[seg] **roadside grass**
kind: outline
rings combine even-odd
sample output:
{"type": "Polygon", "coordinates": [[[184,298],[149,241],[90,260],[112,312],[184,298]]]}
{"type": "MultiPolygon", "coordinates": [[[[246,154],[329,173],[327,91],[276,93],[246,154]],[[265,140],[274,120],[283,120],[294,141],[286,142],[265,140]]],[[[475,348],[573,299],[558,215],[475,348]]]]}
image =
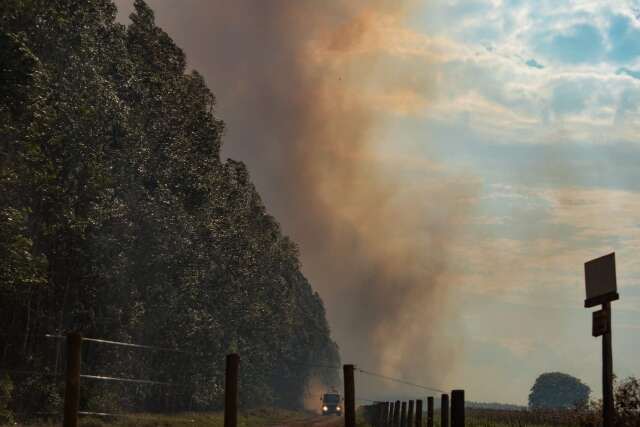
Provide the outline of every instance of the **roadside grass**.
{"type": "MultiPolygon", "coordinates": [[[[223,427],[223,413],[185,413],[173,415],[139,414],[107,418],[81,417],[78,427],[193,427],[197,426],[212,427],[223,427]]],[[[288,421],[298,421],[309,417],[310,413],[266,408],[253,410],[246,413],[238,414],[238,427],[265,427],[288,421]]],[[[51,421],[38,421],[10,424],[0,424],[0,427],[16,427],[20,426],[29,427],[60,427],[60,420],[51,421]]]]}
{"type": "MultiPolygon", "coordinates": [[[[223,415],[220,411],[215,413],[186,413],[170,415],[140,414],[108,418],[81,417],[79,427],[223,427],[223,415]]],[[[479,411],[471,409],[466,414],[466,427],[565,427],[581,426],[580,419],[569,412],[555,415],[517,411],[479,411]]],[[[273,426],[283,423],[301,421],[314,416],[309,412],[264,408],[249,411],[238,415],[238,427],[266,427],[273,426]]],[[[0,427],[60,427],[60,420],[50,420],[11,424],[0,424],[0,427]]],[[[356,427],[369,427],[371,424],[366,423],[363,416],[363,411],[357,410],[356,427]]],[[[434,415],[434,427],[440,427],[440,421],[439,412],[434,415]]],[[[423,418],[426,426],[426,413],[423,418]]]]}

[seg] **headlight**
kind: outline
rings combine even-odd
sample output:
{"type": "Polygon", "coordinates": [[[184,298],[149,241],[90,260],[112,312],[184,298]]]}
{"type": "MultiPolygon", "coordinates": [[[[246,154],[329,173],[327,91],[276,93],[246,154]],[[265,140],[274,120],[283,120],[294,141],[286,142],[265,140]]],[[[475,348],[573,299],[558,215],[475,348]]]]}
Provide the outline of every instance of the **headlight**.
{"type": "Polygon", "coordinates": [[[322,410],[323,408],[323,411],[327,411],[328,409],[328,407],[327,406],[323,406],[322,410]]]}
{"type": "Polygon", "coordinates": [[[339,411],[341,410],[341,407],[340,406],[336,406],[336,410],[339,411]]]}

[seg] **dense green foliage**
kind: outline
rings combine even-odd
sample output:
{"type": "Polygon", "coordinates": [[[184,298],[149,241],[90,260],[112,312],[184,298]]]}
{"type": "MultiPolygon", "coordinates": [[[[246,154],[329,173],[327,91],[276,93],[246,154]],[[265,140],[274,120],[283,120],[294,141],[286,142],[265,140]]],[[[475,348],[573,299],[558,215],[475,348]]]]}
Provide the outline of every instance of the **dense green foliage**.
{"type": "Polygon", "coordinates": [[[214,97],[197,71],[186,73],[185,55],[155,23],[153,13],[142,0],[136,0],[129,27],[115,22],[116,8],[109,0],[3,0],[0,5],[0,274],[0,367],[36,371],[42,374],[11,373],[13,410],[59,411],[61,402],[60,383],[43,374],[62,372],[64,343],[43,336],[77,330],[86,336],[183,349],[186,353],[152,352],[85,342],[83,372],[182,383],[179,391],[158,387],[117,385],[85,381],[81,405],[89,410],[164,409],[170,400],[172,408],[212,409],[221,406],[224,354],[237,351],[241,356],[241,399],[244,405],[301,406],[306,380],[314,374],[327,384],[337,382],[337,373],[308,366],[339,363],[337,348],[330,338],[322,302],[301,273],[296,246],[282,234],[276,221],[267,214],[242,162],[219,160],[224,124],[214,116],[214,97]]]}
{"type": "Polygon", "coordinates": [[[529,395],[529,407],[535,409],[567,408],[585,406],[588,402],[591,391],[590,387],[582,383],[579,379],[567,374],[556,372],[541,374],[536,380],[529,395]]]}

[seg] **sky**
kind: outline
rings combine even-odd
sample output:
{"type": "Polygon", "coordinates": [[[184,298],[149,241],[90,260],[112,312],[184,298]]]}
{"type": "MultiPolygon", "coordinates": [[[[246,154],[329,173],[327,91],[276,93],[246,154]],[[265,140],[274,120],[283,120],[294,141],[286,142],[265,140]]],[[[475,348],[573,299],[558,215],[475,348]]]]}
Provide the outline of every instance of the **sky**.
{"type": "MultiPolygon", "coordinates": [[[[427,331],[430,346],[445,346],[454,363],[445,370],[433,365],[439,388],[465,388],[467,400],[525,404],[534,379],[543,372],[562,371],[581,378],[600,397],[601,359],[600,340],[591,337],[591,310],[584,308],[584,262],[611,252],[616,253],[620,300],[613,303],[614,372],[620,377],[640,374],[640,268],[633,255],[640,247],[640,145],[635,136],[640,128],[640,1],[479,0],[414,2],[401,11],[369,8],[362,14],[368,23],[366,33],[339,55],[314,50],[317,60],[336,67],[353,57],[376,59],[357,69],[348,89],[375,114],[375,131],[368,136],[374,177],[393,184],[402,208],[393,214],[415,210],[396,239],[407,239],[412,226],[427,253],[434,227],[452,229],[446,245],[446,269],[438,275],[438,286],[445,288],[447,309],[432,324],[417,325],[427,331]]],[[[191,66],[201,70],[218,99],[220,115],[227,123],[225,154],[246,162],[268,207],[296,239],[295,219],[289,219],[274,195],[272,177],[262,169],[269,158],[259,158],[244,148],[238,127],[252,125],[239,119],[249,106],[226,107],[233,102],[208,62],[212,52],[189,45],[181,10],[196,2],[151,1],[159,23],[185,50],[191,66]]],[[[327,304],[329,323],[347,361],[354,353],[349,346],[346,320],[334,302],[340,298],[323,280],[302,238],[303,270],[327,304]]],[[[204,38],[210,29],[204,20],[191,19],[194,30],[204,38]]],[[[124,14],[129,12],[131,1],[117,1],[124,14]]],[[[433,310],[434,304],[424,302],[423,311],[433,310]]],[[[439,245],[426,257],[438,257],[439,245]]]]}
{"type": "Polygon", "coordinates": [[[464,312],[464,353],[456,380],[473,383],[468,392],[473,399],[523,403],[536,376],[544,371],[562,371],[579,377],[594,390],[594,397],[600,396],[600,340],[590,337],[591,312],[583,308],[584,290],[583,262],[616,251],[620,300],[613,304],[614,370],[618,376],[638,375],[640,368],[640,272],[634,255],[639,245],[640,190],[638,181],[640,150],[637,139],[640,76],[640,1],[492,1],[434,1],[411,17],[409,27],[416,39],[413,54],[434,57],[419,50],[434,50],[437,88],[433,97],[413,101],[414,107],[391,120],[389,134],[402,135],[393,148],[417,157],[435,155],[439,163],[452,174],[471,176],[479,186],[464,242],[455,249],[458,268],[451,273],[452,292],[464,312]]]}

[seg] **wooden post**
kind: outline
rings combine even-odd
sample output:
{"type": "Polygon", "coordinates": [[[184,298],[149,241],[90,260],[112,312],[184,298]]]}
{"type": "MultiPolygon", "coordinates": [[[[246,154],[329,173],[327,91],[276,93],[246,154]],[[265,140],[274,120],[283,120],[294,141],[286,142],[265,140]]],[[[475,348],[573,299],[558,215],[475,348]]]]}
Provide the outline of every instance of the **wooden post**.
{"type": "Polygon", "coordinates": [[[428,397],[427,400],[427,427],[434,427],[434,398],[432,397],[428,397]]]}
{"type": "Polygon", "coordinates": [[[389,411],[388,415],[387,422],[388,427],[395,427],[394,421],[395,405],[395,401],[394,403],[393,401],[389,403],[389,411]]]}
{"type": "Polygon", "coordinates": [[[344,402],[345,406],[344,411],[345,423],[345,427],[355,427],[355,395],[354,372],[354,365],[350,364],[346,364],[343,366],[344,384],[344,402]]]}
{"type": "Polygon", "coordinates": [[[78,427],[78,416],[80,392],[81,349],[82,341],[81,335],[76,332],[67,334],[66,342],[67,341],[65,392],[63,423],[63,427],[78,427]]]}
{"type": "Polygon", "coordinates": [[[407,425],[407,402],[403,401],[401,405],[401,413],[400,426],[402,427],[406,427],[407,425]]]}
{"type": "Polygon", "coordinates": [[[382,402],[381,407],[381,411],[379,419],[379,425],[382,427],[386,427],[387,416],[388,412],[388,402],[382,402]]]}
{"type": "Polygon", "coordinates": [[[422,399],[417,399],[416,402],[415,423],[415,427],[422,427],[423,425],[423,403],[422,399]]]}
{"type": "Polygon", "coordinates": [[[387,427],[387,423],[386,425],[388,414],[388,402],[383,402],[382,405],[382,409],[379,424],[382,427],[387,427]]]}
{"type": "Polygon", "coordinates": [[[603,427],[613,427],[615,414],[613,390],[612,348],[611,305],[610,301],[602,304],[602,310],[604,310],[608,327],[602,338],[602,351],[603,369],[602,373],[603,389],[603,427]]]}
{"type": "Polygon", "coordinates": [[[449,425],[449,396],[446,394],[442,394],[441,397],[441,426],[439,427],[448,427],[449,425]]]}
{"type": "Polygon", "coordinates": [[[407,426],[410,427],[414,427],[414,404],[415,404],[414,400],[409,400],[408,407],[407,422],[407,426]]]}
{"type": "Polygon", "coordinates": [[[451,427],[464,427],[465,423],[465,409],[464,394],[464,390],[453,390],[451,393],[451,427]]]}
{"type": "Polygon", "coordinates": [[[224,427],[237,427],[238,401],[239,389],[238,384],[240,359],[238,354],[229,354],[226,358],[225,398],[224,421],[224,427]]]}
{"type": "Polygon", "coordinates": [[[400,427],[400,401],[398,400],[395,402],[394,409],[393,426],[396,427],[400,427]]]}

